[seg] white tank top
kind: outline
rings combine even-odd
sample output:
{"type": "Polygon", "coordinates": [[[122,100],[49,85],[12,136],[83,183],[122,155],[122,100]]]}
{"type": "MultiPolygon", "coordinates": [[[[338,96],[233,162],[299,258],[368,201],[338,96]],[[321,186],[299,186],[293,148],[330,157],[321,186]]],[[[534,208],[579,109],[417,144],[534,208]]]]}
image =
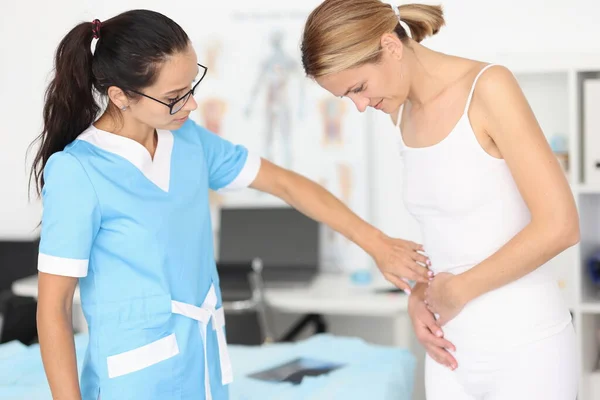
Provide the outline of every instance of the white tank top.
{"type": "MultiPolygon", "coordinates": [[[[403,161],[403,197],[406,208],[418,222],[421,228],[423,246],[431,261],[431,269],[436,273],[443,271],[458,274],[471,268],[492,255],[530,222],[530,212],[519,191],[506,162],[490,155],[479,144],[469,121],[468,111],[478,77],[491,65],[487,65],[478,74],[469,93],[464,111],[456,125],[443,140],[431,146],[415,148],[406,145],[399,134],[400,150],[403,161]]],[[[446,333],[458,348],[463,347],[481,350],[510,346],[545,337],[562,330],[571,320],[553,273],[548,266],[543,266],[526,276],[508,285],[483,295],[469,303],[459,315],[445,327],[446,333]]],[[[402,107],[396,125],[399,130],[402,107]]]]}

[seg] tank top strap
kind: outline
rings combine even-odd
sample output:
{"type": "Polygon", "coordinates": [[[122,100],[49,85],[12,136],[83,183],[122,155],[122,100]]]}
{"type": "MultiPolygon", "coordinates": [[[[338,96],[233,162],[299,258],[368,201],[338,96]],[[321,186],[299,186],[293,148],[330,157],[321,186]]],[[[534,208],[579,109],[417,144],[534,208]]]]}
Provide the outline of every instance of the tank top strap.
{"type": "Polygon", "coordinates": [[[404,104],[402,104],[399,108],[397,115],[397,119],[395,125],[396,129],[398,129],[400,125],[401,121],[402,112],[404,107],[404,104]]]}
{"type": "Polygon", "coordinates": [[[475,88],[477,82],[480,76],[489,68],[497,64],[489,64],[482,68],[475,78],[472,85],[466,104],[464,111],[466,114],[468,110],[470,105],[475,88]]]}

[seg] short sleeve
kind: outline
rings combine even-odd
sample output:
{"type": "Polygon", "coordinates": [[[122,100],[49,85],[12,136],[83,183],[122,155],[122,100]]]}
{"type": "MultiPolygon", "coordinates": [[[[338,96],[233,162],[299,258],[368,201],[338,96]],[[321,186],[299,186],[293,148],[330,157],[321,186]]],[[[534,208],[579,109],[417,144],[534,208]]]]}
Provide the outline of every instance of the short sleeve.
{"type": "Polygon", "coordinates": [[[43,208],[38,266],[39,271],[51,274],[76,277],[85,277],[87,273],[90,254],[93,242],[100,226],[101,215],[97,196],[88,176],[79,161],[71,154],[60,152],[52,155],[49,159],[44,169],[44,186],[42,190],[42,204],[43,208]]]}
{"type": "Polygon", "coordinates": [[[261,160],[259,156],[251,152],[244,146],[234,144],[227,140],[199,126],[198,126],[208,168],[209,174],[209,185],[212,190],[231,190],[245,188],[249,186],[254,180],[258,174],[261,164],[261,160]]]}

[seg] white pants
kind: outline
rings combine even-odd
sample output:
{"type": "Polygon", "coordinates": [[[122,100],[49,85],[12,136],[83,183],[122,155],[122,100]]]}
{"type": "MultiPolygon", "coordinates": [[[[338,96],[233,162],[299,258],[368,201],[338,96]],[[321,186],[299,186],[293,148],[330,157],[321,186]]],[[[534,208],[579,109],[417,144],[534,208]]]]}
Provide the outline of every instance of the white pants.
{"type": "Polygon", "coordinates": [[[479,354],[460,354],[460,348],[455,355],[459,367],[453,371],[439,364],[427,355],[425,366],[425,381],[427,400],[575,400],[577,395],[579,372],[576,351],[576,341],[573,326],[569,325],[565,330],[553,336],[525,345],[519,346],[510,351],[483,356],[479,354]]]}

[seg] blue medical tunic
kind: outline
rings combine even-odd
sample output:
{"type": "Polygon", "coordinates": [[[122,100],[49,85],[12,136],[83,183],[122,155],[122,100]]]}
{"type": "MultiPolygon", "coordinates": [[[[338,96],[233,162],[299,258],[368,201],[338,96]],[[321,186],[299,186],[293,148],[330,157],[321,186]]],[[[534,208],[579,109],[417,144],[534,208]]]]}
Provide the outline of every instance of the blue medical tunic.
{"type": "Polygon", "coordinates": [[[241,146],[230,143],[189,120],[177,131],[157,131],[158,139],[154,160],[142,145],[130,139],[90,127],[62,151],[50,156],[44,172],[42,228],[38,269],[42,272],[79,278],[82,305],[89,329],[89,343],[81,375],[81,392],[84,400],[114,400],[224,399],[228,397],[227,385],[232,379],[231,367],[226,347],[219,281],[215,264],[207,188],[221,190],[247,187],[255,178],[260,167],[260,158],[241,146]]]}

